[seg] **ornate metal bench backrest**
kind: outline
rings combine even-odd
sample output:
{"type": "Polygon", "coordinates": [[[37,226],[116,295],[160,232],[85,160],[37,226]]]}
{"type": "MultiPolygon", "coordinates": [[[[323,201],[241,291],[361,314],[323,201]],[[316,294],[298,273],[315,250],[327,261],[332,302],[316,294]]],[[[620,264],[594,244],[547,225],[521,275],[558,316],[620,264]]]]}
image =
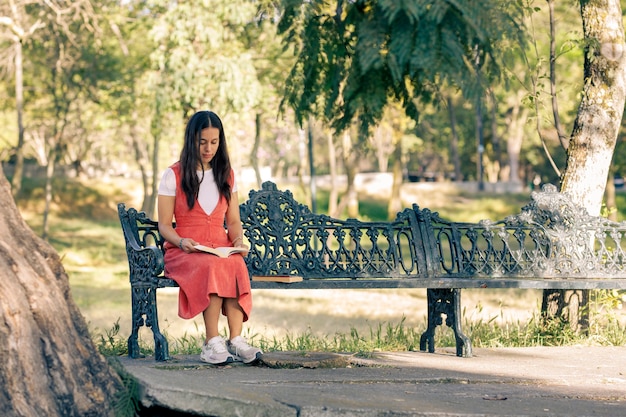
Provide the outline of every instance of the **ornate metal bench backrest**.
{"type": "Polygon", "coordinates": [[[428,222],[419,210],[408,209],[398,214],[395,220],[388,222],[365,222],[352,219],[340,220],[324,215],[312,213],[307,207],[295,201],[290,191],[279,191],[274,183],[265,182],[260,190],[250,192],[248,200],[240,206],[241,218],[250,249],[247,259],[250,275],[299,275],[306,279],[367,278],[387,278],[425,277],[434,274],[438,261],[431,256],[435,248],[428,222]]]}
{"type": "Polygon", "coordinates": [[[485,220],[475,223],[450,222],[442,219],[435,213],[431,216],[435,238],[438,245],[442,273],[449,276],[522,277],[563,278],[570,277],[601,278],[606,277],[622,278],[626,276],[624,265],[626,258],[624,237],[626,233],[626,222],[614,222],[602,217],[588,215],[585,209],[575,204],[565,195],[558,192],[554,186],[548,184],[539,192],[531,193],[531,202],[522,209],[521,213],[496,222],[485,220]]]}

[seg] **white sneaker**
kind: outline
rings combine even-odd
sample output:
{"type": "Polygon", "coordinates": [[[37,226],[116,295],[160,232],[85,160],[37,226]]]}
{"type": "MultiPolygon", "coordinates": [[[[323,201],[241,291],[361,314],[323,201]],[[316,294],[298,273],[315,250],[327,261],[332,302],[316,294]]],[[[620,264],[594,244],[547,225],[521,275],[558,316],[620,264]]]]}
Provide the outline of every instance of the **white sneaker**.
{"type": "Polygon", "coordinates": [[[201,361],[208,363],[217,365],[229,363],[234,362],[234,359],[228,351],[224,339],[220,336],[215,336],[202,346],[202,352],[200,356],[201,361]]]}
{"type": "Polygon", "coordinates": [[[238,359],[242,361],[246,364],[252,363],[261,358],[263,353],[260,349],[249,345],[245,339],[241,336],[237,336],[227,342],[227,348],[230,353],[234,356],[236,360],[238,359]]]}

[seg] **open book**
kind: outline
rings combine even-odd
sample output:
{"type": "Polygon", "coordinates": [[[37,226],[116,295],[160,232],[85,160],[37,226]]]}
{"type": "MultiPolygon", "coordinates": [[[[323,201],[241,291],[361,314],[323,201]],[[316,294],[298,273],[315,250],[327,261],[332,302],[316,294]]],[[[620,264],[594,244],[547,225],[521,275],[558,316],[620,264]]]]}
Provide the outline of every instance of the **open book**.
{"type": "Polygon", "coordinates": [[[197,245],[193,247],[201,251],[213,254],[222,258],[226,258],[234,253],[247,253],[250,249],[246,247],[222,247],[212,248],[207,246],[201,245],[197,245]]]}

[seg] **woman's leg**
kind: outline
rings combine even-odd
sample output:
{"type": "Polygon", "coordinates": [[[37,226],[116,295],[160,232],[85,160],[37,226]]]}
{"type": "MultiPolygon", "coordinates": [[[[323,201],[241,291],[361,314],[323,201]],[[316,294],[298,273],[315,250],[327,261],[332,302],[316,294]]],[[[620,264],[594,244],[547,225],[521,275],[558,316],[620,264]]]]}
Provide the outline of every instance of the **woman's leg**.
{"type": "Polygon", "coordinates": [[[223,300],[229,328],[229,339],[232,339],[237,336],[241,335],[243,324],[244,313],[236,298],[227,298],[223,300]]]}
{"type": "Polygon", "coordinates": [[[208,307],[204,310],[203,315],[206,331],[206,336],[205,343],[212,338],[219,335],[218,321],[221,313],[222,305],[224,301],[223,299],[215,294],[210,294],[210,302],[208,307]]]}
{"type": "Polygon", "coordinates": [[[226,298],[224,301],[225,312],[227,316],[230,335],[227,345],[229,352],[235,356],[236,360],[240,360],[247,364],[255,363],[262,356],[262,351],[258,348],[249,345],[245,339],[241,335],[243,324],[244,314],[243,310],[239,304],[237,299],[233,298],[226,298]]]}

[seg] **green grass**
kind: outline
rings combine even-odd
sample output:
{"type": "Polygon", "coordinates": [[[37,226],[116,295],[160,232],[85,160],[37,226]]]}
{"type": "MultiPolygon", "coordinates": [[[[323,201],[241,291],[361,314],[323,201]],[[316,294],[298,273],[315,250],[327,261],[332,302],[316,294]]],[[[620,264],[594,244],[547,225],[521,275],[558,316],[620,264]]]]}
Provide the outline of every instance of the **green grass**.
{"type": "MultiPolygon", "coordinates": [[[[545,321],[537,313],[527,322],[511,322],[497,323],[497,316],[486,320],[470,320],[463,317],[463,332],[471,339],[473,348],[524,347],[582,345],[619,346],[626,345],[626,326],[610,315],[595,317],[589,333],[574,332],[567,321],[557,318],[545,321]]],[[[288,334],[284,337],[268,339],[256,334],[243,335],[251,342],[266,352],[277,351],[327,352],[349,352],[366,357],[377,351],[419,351],[420,336],[426,327],[406,327],[404,319],[396,323],[382,322],[370,327],[368,332],[364,333],[352,327],[349,333],[339,333],[323,335],[315,335],[310,332],[295,334],[288,334]]],[[[96,342],[100,351],[106,355],[127,355],[126,340],[118,334],[119,327],[117,324],[104,335],[98,335],[96,342]]],[[[170,355],[188,354],[199,354],[203,338],[202,333],[195,336],[186,336],[170,341],[170,355]]],[[[450,328],[443,326],[437,328],[435,335],[435,348],[456,346],[455,336],[450,328]]],[[[154,355],[152,341],[140,341],[140,347],[143,354],[154,355]]]]}
{"type": "MultiPolygon", "coordinates": [[[[441,198],[435,199],[433,204],[424,207],[420,201],[420,195],[415,195],[415,201],[409,202],[417,204],[423,209],[427,208],[437,212],[444,218],[448,220],[474,222],[484,219],[497,220],[518,212],[523,206],[529,202],[529,195],[525,193],[499,194],[489,193],[473,194],[461,192],[457,194],[442,194],[441,198]]],[[[359,198],[359,220],[382,221],[388,220],[387,201],[369,196],[364,196],[359,198]]],[[[318,212],[328,213],[328,206],[329,190],[317,190],[317,202],[318,212]]],[[[299,201],[307,201],[304,197],[294,194],[294,198],[299,201]]],[[[344,211],[341,216],[345,218],[348,214],[344,211]]]]}
{"type": "MultiPolygon", "coordinates": [[[[49,241],[61,256],[64,267],[69,275],[73,298],[82,311],[113,313],[118,319],[101,328],[91,328],[94,340],[104,354],[113,356],[127,354],[126,335],[120,334],[119,321],[128,322],[130,303],[128,268],[123,238],[117,217],[116,202],[132,200],[131,187],[127,182],[112,185],[102,184],[96,189],[76,180],[56,181],[52,213],[49,220],[49,241]]],[[[623,292],[600,291],[595,293],[597,297],[588,335],[573,332],[560,320],[546,322],[536,315],[527,322],[503,322],[497,316],[486,319],[469,319],[464,311],[463,320],[464,332],[476,347],[559,345],[579,343],[626,345],[626,328],[614,314],[622,301],[623,292]]],[[[421,326],[410,327],[402,320],[397,323],[384,322],[373,324],[366,331],[353,328],[347,333],[318,335],[308,332],[267,339],[257,333],[244,335],[265,351],[283,350],[354,352],[364,355],[379,350],[419,350],[419,339],[427,324],[425,317],[421,326]]],[[[528,194],[499,195],[482,193],[478,195],[460,194],[439,196],[430,208],[445,218],[458,221],[474,221],[487,218],[498,219],[517,212],[528,200],[528,194]]],[[[18,206],[26,221],[37,234],[42,234],[42,182],[26,181],[22,195],[18,200],[18,206]]],[[[204,336],[200,328],[195,333],[169,339],[172,354],[198,354],[204,336]]],[[[361,219],[385,220],[387,203],[368,196],[360,201],[361,219]]],[[[453,331],[444,326],[437,329],[436,346],[455,346],[453,331]]],[[[626,219],[626,194],[618,194],[619,218],[626,219]]],[[[319,190],[319,211],[326,210],[327,191],[319,190]]],[[[147,355],[152,353],[152,339],[140,340],[141,347],[147,355]]]]}

